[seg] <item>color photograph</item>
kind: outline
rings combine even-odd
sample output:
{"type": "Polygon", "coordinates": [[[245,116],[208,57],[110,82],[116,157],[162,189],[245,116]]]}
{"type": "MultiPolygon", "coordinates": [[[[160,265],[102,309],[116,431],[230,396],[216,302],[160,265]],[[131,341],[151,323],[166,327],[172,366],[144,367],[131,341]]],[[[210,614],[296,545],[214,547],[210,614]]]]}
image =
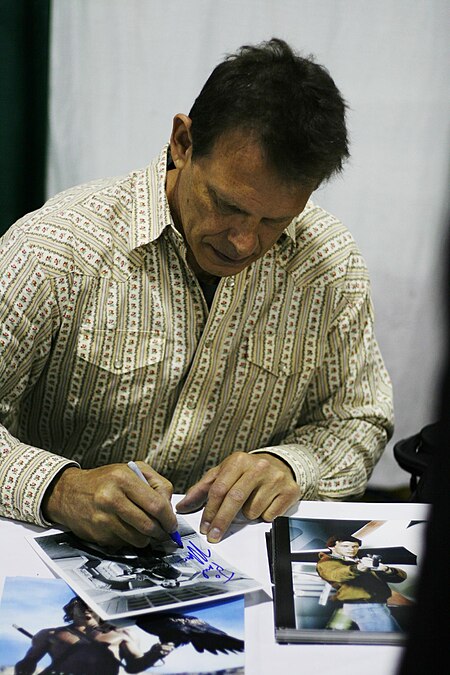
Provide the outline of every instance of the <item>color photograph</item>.
{"type": "Polygon", "coordinates": [[[244,674],[244,600],[242,596],[222,602],[199,605],[191,610],[161,613],[142,616],[136,621],[105,622],[60,579],[43,579],[23,577],[7,577],[5,583],[0,608],[0,672],[4,675],[15,675],[56,672],[60,675],[119,675],[129,672],[157,672],[165,675],[187,673],[230,673],[244,674]]]}
{"type": "Polygon", "coordinates": [[[416,588],[425,522],[421,521],[320,519],[278,518],[274,526],[274,568],[276,615],[276,633],[278,641],[307,642],[346,642],[392,644],[403,641],[411,621],[412,611],[416,601],[416,588]]]}

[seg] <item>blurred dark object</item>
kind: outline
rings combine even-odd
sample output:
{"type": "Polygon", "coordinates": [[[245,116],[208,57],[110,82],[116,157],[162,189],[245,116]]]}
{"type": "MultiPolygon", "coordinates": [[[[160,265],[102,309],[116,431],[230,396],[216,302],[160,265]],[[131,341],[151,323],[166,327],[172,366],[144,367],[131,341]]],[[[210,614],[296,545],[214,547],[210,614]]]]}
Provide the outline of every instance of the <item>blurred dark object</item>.
{"type": "Polygon", "coordinates": [[[399,666],[398,675],[422,675],[426,673],[439,673],[443,671],[448,660],[449,647],[448,632],[448,615],[450,603],[450,585],[448,581],[449,560],[447,550],[450,498],[449,480],[450,475],[450,236],[450,226],[447,231],[447,246],[443,248],[443,269],[445,280],[442,290],[447,323],[445,349],[443,356],[442,379],[437,389],[439,404],[437,419],[442,420],[439,434],[440,442],[434,452],[430,470],[431,489],[432,493],[430,518],[425,541],[424,558],[422,562],[417,595],[417,601],[405,651],[399,666]]]}
{"type": "Polygon", "coordinates": [[[433,491],[434,487],[431,472],[431,466],[434,455],[437,453],[442,442],[443,427],[441,422],[436,422],[422,428],[420,432],[396,443],[393,449],[394,456],[400,467],[410,474],[410,501],[425,503],[431,503],[433,499],[433,491]]]}
{"type": "Polygon", "coordinates": [[[45,200],[46,155],[48,120],[48,81],[50,0],[1,0],[0,5],[0,236],[20,217],[42,205],[45,200]]]}
{"type": "Polygon", "coordinates": [[[410,492],[409,485],[391,488],[368,487],[362,497],[357,501],[367,502],[394,503],[410,501],[410,492]]]}

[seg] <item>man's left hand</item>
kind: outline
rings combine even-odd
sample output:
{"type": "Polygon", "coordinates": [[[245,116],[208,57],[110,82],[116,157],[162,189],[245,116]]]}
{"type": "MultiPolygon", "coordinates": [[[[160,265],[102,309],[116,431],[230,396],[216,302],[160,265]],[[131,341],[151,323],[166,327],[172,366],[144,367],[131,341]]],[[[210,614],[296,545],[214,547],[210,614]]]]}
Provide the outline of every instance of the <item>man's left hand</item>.
{"type": "Polygon", "coordinates": [[[295,481],[290,467],[280,459],[268,453],[249,454],[244,452],[235,452],[229,456],[218,466],[211,469],[194,485],[189,489],[186,495],[178,504],[176,508],[179,513],[188,513],[197,510],[205,505],[200,524],[200,533],[207,535],[207,539],[211,544],[220,541],[240,509],[244,516],[250,520],[261,518],[269,523],[276,517],[284,514],[290,506],[300,499],[300,489],[295,481]]]}

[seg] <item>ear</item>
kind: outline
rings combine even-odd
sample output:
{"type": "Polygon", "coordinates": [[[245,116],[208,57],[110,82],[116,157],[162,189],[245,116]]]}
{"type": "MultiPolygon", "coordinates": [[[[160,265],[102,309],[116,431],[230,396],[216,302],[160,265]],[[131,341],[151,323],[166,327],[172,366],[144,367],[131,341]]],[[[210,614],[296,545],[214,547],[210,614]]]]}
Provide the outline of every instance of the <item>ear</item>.
{"type": "Polygon", "coordinates": [[[183,114],[176,114],[173,120],[172,133],[171,132],[170,145],[171,155],[177,169],[182,169],[192,156],[192,139],[190,129],[191,129],[192,121],[189,117],[183,114]]]}

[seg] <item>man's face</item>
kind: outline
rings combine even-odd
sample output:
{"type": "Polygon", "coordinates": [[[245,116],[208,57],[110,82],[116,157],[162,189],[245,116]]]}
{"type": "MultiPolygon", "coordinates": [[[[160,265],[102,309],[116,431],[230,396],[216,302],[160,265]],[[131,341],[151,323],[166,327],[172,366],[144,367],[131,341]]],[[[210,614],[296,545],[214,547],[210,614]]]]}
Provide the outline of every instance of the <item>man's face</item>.
{"type": "Polygon", "coordinates": [[[341,556],[352,557],[356,557],[359,549],[359,545],[357,542],[347,541],[337,541],[334,547],[332,548],[333,552],[341,556]]]}
{"type": "Polygon", "coordinates": [[[78,626],[95,627],[99,625],[99,618],[97,614],[93,612],[90,608],[80,603],[76,603],[73,608],[73,623],[78,626]]]}
{"type": "Polygon", "coordinates": [[[192,159],[192,146],[187,148],[181,167],[168,174],[167,192],[171,211],[177,228],[183,233],[188,249],[188,260],[195,273],[200,277],[210,275],[222,277],[237,274],[263,255],[271,248],[294,217],[303,211],[312,190],[303,186],[283,183],[268,166],[258,143],[240,130],[221,135],[208,156],[192,159]]]}

